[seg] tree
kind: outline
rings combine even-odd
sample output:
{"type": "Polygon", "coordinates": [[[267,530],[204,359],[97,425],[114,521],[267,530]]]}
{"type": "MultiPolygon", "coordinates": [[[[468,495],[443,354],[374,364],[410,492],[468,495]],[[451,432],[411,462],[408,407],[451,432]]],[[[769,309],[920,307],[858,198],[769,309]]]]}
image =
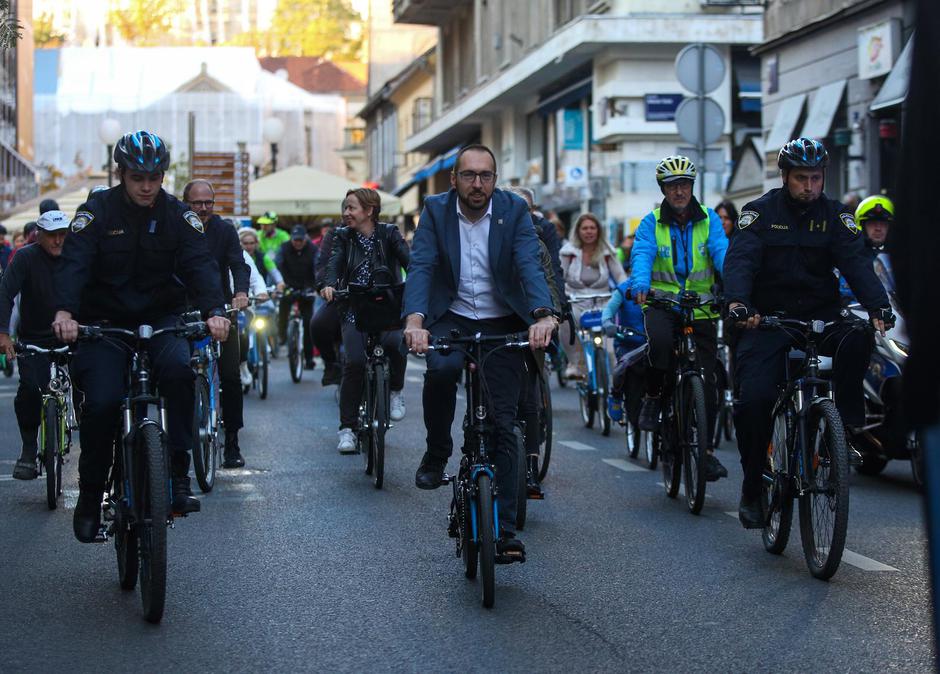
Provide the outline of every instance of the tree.
{"type": "Polygon", "coordinates": [[[254,45],[259,53],[275,56],[318,56],[328,58],[359,58],[363,42],[357,29],[363,19],[351,6],[348,0],[279,0],[270,30],[265,33],[256,32],[235,36],[231,43],[254,45]]]}
{"type": "Polygon", "coordinates": [[[66,39],[66,34],[56,31],[54,24],[54,15],[48,12],[44,12],[33,22],[35,48],[54,48],[62,46],[66,39]]]}
{"type": "Polygon", "coordinates": [[[15,13],[11,9],[9,0],[0,0],[0,48],[12,48],[16,46],[16,41],[22,37],[22,31],[23,27],[20,23],[15,13]]]}
{"type": "Polygon", "coordinates": [[[130,44],[136,46],[147,46],[166,45],[172,29],[172,20],[179,12],[179,4],[173,0],[132,0],[125,9],[112,9],[109,13],[109,22],[118,33],[130,44]]]}

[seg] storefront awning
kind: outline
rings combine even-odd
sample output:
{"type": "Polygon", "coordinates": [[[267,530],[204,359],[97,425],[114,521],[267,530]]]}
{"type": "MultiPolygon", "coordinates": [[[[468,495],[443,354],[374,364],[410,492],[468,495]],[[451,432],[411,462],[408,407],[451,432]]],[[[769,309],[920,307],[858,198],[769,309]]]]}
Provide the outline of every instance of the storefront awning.
{"type": "Polygon", "coordinates": [[[426,164],[420,169],[408,180],[394,190],[396,195],[401,195],[415,184],[432,176],[443,170],[451,169],[456,162],[456,158],[462,145],[458,145],[447,152],[438,156],[426,164]]]}
{"type": "Polygon", "coordinates": [[[765,145],[767,151],[775,151],[792,139],[792,134],[802,112],[806,96],[805,92],[790,97],[782,101],[778,107],[777,114],[765,145]]]}
{"type": "Polygon", "coordinates": [[[903,49],[896,62],[877,95],[870,105],[870,110],[875,111],[903,103],[907,94],[909,83],[912,58],[913,35],[903,49]]]}
{"type": "Polygon", "coordinates": [[[846,80],[839,80],[822,86],[818,88],[809,109],[807,117],[800,135],[802,137],[819,140],[823,139],[828,136],[837,110],[842,100],[846,84],[846,80]]]}

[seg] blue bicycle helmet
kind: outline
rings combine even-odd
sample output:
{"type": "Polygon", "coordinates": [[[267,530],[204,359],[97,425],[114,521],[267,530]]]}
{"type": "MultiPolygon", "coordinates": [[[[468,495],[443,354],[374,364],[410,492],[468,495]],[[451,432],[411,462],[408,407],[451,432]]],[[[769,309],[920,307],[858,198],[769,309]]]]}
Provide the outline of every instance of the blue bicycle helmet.
{"type": "Polygon", "coordinates": [[[113,155],[115,162],[123,168],[150,174],[164,172],[168,169],[170,161],[169,151],[163,140],[156,135],[144,130],[125,134],[116,144],[113,155]]]}
{"type": "Polygon", "coordinates": [[[796,168],[819,168],[824,169],[828,164],[828,153],[822,142],[801,137],[790,141],[781,148],[778,157],[778,168],[785,170],[796,168]]]}

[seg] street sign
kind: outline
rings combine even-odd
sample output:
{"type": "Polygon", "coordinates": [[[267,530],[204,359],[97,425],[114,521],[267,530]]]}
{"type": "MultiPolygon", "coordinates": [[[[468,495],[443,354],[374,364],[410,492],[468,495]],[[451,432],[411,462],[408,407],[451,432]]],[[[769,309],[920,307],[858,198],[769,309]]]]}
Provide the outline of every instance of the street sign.
{"type": "Polygon", "coordinates": [[[215,203],[214,212],[222,216],[242,217],[249,215],[248,186],[250,175],[250,165],[248,153],[193,152],[193,169],[191,177],[208,180],[212,185],[215,192],[215,203]]]}
{"type": "Polygon", "coordinates": [[[685,100],[680,104],[676,112],[676,123],[679,135],[687,142],[697,147],[706,146],[718,140],[723,133],[725,121],[724,113],[719,104],[712,99],[699,97],[685,100]]]}
{"type": "Polygon", "coordinates": [[[683,94],[647,94],[644,96],[645,112],[645,119],[648,122],[661,121],[674,121],[677,108],[683,99],[683,94]]]}
{"type": "Polygon", "coordinates": [[[725,63],[721,53],[714,46],[698,43],[689,45],[682,49],[677,56],[675,69],[677,78],[682,86],[697,96],[703,96],[713,91],[720,85],[724,78],[726,70],[725,63]]]}
{"type": "Polygon", "coordinates": [[[681,146],[677,148],[677,154],[687,156],[695,164],[697,169],[700,173],[705,172],[722,174],[726,170],[724,150],[720,148],[710,148],[706,149],[704,162],[701,158],[698,149],[694,147],[681,146]]]}

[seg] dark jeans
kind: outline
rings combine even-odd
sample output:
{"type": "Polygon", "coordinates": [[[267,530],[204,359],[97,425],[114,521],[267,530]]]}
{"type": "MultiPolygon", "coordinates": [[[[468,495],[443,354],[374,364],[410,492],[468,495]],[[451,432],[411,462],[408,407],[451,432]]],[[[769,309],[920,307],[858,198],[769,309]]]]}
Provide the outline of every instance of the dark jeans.
{"type": "Polygon", "coordinates": [[[341,332],[342,321],[336,302],[324,303],[314,316],[309,327],[309,333],[326,366],[334,364],[338,361],[337,349],[336,344],[342,339],[341,332]]]}
{"type": "MultiPolygon", "coordinates": [[[[84,394],[80,429],[81,451],[79,466],[80,484],[86,488],[104,490],[113,456],[113,440],[121,422],[119,413],[122,401],[127,393],[126,385],[129,359],[126,350],[105,340],[79,343],[74,357],[72,370],[77,388],[84,394]]],[[[151,340],[149,351],[152,375],[166,404],[168,444],[174,477],[187,476],[189,468],[194,404],[194,375],[190,363],[190,345],[185,339],[169,334],[162,334],[151,340]]],[[[174,315],[152,322],[155,329],[172,326],[178,321],[174,315]]]]}
{"type": "Polygon", "coordinates": [[[221,346],[221,354],[218,362],[221,390],[222,417],[224,421],[226,432],[236,432],[243,427],[243,393],[240,378],[239,368],[241,360],[237,322],[234,322],[227,339],[221,346]]]}
{"type": "MultiPolygon", "coordinates": [[[[667,378],[671,379],[676,366],[675,341],[676,335],[680,328],[680,315],[676,312],[654,307],[645,310],[645,324],[649,347],[648,357],[649,363],[646,373],[646,393],[658,394],[667,378]]],[[[709,442],[713,435],[712,431],[717,410],[718,388],[716,376],[717,362],[717,328],[714,320],[701,319],[693,321],[692,325],[696,350],[697,364],[701,367],[704,377],[704,388],[709,442]]]]}
{"type": "Polygon", "coordinates": [[[49,355],[32,353],[18,355],[17,364],[19,372],[19,384],[14,403],[14,407],[22,439],[24,445],[34,445],[37,441],[37,436],[41,418],[42,394],[49,382],[50,364],[50,359],[49,355]]]}
{"type": "Polygon", "coordinates": [[[304,328],[303,343],[303,359],[308,360],[313,358],[313,342],[310,330],[306,328],[310,325],[313,312],[314,300],[300,297],[290,297],[282,300],[279,305],[278,310],[278,334],[281,341],[286,340],[286,334],[287,326],[292,306],[294,302],[298,303],[304,328]]]}
{"type": "MultiPolygon", "coordinates": [[[[366,334],[357,330],[354,323],[342,322],[342,341],[345,352],[342,380],[340,390],[340,428],[357,428],[358,412],[365,380],[366,356],[366,334]]],[[[401,330],[382,332],[381,343],[389,359],[389,387],[391,391],[402,391],[404,384],[406,358],[403,350],[401,330]]]]}
{"type": "MultiPolygon", "coordinates": [[[[515,531],[516,499],[516,471],[523,468],[517,465],[516,440],[514,425],[524,373],[525,353],[517,349],[500,349],[486,359],[482,375],[489,394],[488,414],[496,429],[496,441],[492,458],[496,471],[500,528],[508,533],[515,531]]],[[[455,414],[457,383],[463,367],[464,355],[456,352],[445,354],[436,351],[428,353],[423,394],[424,420],[427,431],[427,451],[423,460],[431,465],[445,466],[453,450],[451,429],[455,414]]],[[[485,335],[512,333],[527,330],[523,320],[515,316],[484,320],[474,320],[448,312],[429,329],[433,337],[449,336],[454,329],[465,335],[479,332],[485,335]]]]}
{"type": "MultiPolygon", "coordinates": [[[[760,495],[762,475],[772,428],[772,409],[786,374],[786,355],[791,343],[791,338],[780,330],[745,330],[738,336],[734,372],[736,391],[734,417],[738,446],[744,471],[743,494],[750,499],[760,495]]],[[[868,366],[872,347],[871,337],[866,331],[852,329],[848,324],[837,324],[826,329],[820,348],[821,355],[834,356],[832,380],[836,403],[845,425],[861,426],[864,422],[863,378],[868,366]]]]}

